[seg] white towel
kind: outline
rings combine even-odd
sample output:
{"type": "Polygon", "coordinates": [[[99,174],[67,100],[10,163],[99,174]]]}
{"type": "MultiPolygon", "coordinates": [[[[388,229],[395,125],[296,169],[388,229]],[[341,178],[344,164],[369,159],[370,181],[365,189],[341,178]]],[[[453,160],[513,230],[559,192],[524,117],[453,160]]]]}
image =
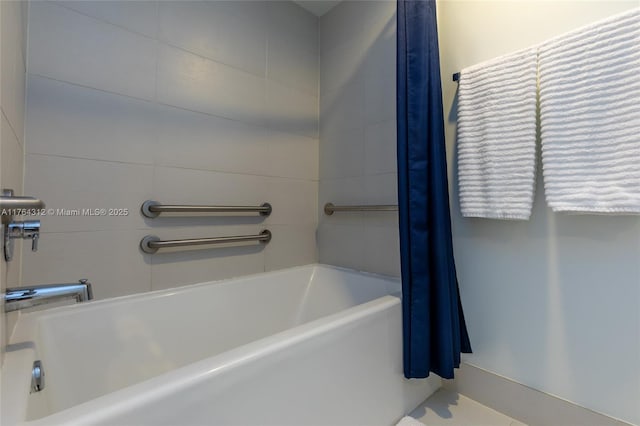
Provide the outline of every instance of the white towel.
{"type": "Polygon", "coordinates": [[[396,425],[397,426],[426,426],[425,424],[412,417],[408,416],[404,416],[396,425]]]}
{"type": "Polygon", "coordinates": [[[531,215],[535,186],[536,164],[537,53],[535,47],[507,55],[461,70],[458,93],[458,111],[457,128],[459,195],[462,215],[466,217],[479,217],[499,219],[528,219],[531,215]]]}
{"type": "Polygon", "coordinates": [[[640,214],[640,8],[571,32],[543,44],[539,51],[540,106],[543,174],[547,202],[553,210],[580,213],[640,214]]]}

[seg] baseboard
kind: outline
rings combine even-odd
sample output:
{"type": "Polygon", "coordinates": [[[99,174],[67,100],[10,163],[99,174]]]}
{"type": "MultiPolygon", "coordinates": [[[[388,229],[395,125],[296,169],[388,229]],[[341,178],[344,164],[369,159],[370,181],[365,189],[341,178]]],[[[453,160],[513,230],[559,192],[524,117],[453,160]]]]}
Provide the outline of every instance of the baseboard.
{"type": "Polygon", "coordinates": [[[542,392],[469,364],[463,363],[460,369],[456,371],[456,378],[452,380],[443,380],[443,387],[457,392],[491,408],[530,426],[634,426],[627,423],[590,410],[549,394],[542,392]]]}

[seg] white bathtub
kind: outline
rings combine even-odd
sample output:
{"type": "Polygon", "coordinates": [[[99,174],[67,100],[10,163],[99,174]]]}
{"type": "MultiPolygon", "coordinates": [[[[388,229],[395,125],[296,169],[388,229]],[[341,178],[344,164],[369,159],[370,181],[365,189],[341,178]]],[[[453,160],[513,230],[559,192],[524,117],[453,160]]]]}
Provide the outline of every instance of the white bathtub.
{"type": "Polygon", "coordinates": [[[2,426],[23,424],[184,425],[390,425],[417,406],[440,386],[440,379],[406,380],[402,375],[400,286],[397,280],[321,265],[311,265],[292,269],[37,312],[20,316],[2,367],[2,426]],[[45,390],[30,394],[31,366],[35,359],[41,359],[45,373],[45,390]]]}

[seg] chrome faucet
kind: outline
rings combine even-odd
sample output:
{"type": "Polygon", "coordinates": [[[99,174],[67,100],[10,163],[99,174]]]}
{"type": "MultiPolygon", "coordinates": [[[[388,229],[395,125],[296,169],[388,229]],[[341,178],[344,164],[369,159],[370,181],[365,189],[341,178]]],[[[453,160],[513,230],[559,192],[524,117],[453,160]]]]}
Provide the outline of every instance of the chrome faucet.
{"type": "Polygon", "coordinates": [[[5,308],[5,312],[9,312],[21,309],[25,309],[70,298],[75,299],[77,303],[92,300],[93,296],[91,284],[87,279],[81,279],[78,283],[58,284],[42,285],[20,288],[7,288],[4,296],[5,308]]]}
{"type": "Polygon", "coordinates": [[[37,251],[40,232],[40,220],[14,221],[12,217],[17,216],[35,214],[46,206],[41,200],[30,197],[24,197],[14,196],[14,190],[6,188],[0,194],[0,222],[5,226],[2,235],[4,250],[4,259],[8,262],[13,259],[14,243],[15,239],[31,239],[32,243],[32,251],[37,251]]]}
{"type": "Polygon", "coordinates": [[[13,221],[5,224],[4,237],[4,253],[6,261],[10,261],[13,257],[14,245],[14,239],[31,239],[32,243],[32,251],[37,251],[38,247],[38,241],[40,234],[40,220],[30,220],[28,221],[13,221]]]}

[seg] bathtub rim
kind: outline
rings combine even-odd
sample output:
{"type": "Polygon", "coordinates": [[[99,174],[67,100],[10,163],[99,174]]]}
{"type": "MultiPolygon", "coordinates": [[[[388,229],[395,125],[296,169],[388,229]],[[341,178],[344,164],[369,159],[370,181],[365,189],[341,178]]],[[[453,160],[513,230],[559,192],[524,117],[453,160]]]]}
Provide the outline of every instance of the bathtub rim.
{"type": "MultiPolygon", "coordinates": [[[[8,344],[13,344],[15,337],[19,336],[19,326],[23,320],[50,317],[72,313],[78,313],[91,309],[107,307],[111,305],[133,303],[140,300],[152,300],[179,294],[185,294],[208,286],[224,284],[233,281],[245,280],[271,276],[281,274],[287,271],[294,271],[319,268],[339,271],[387,281],[398,286],[397,296],[400,291],[401,279],[397,277],[320,263],[311,263],[293,267],[264,272],[260,272],[198,283],[188,284],[169,288],[102,299],[26,312],[20,311],[14,328],[8,340],[8,344]]],[[[390,294],[396,295],[396,291],[390,294]]]]}
{"type": "Polygon", "coordinates": [[[26,416],[16,425],[33,426],[41,426],[55,424],[92,424],[106,421],[109,417],[122,414],[137,406],[148,404],[214,378],[238,367],[301,343],[309,339],[323,335],[345,326],[356,324],[361,321],[366,321],[370,316],[382,313],[401,303],[398,296],[387,295],[382,297],[274,334],[210,357],[173,370],[82,403],[50,414],[44,417],[27,421],[26,416]]]}
{"type": "Polygon", "coordinates": [[[37,419],[27,420],[29,404],[29,381],[17,376],[31,369],[31,363],[37,358],[38,322],[48,318],[86,310],[93,308],[169,296],[178,293],[186,293],[202,287],[267,275],[272,276],[285,271],[322,268],[384,280],[400,287],[400,278],[358,271],[347,268],[315,263],[296,267],[217,280],[150,292],[123,296],[86,303],[52,308],[20,315],[9,342],[9,349],[13,344],[20,347],[6,352],[3,366],[20,366],[11,372],[3,371],[0,380],[14,384],[12,391],[3,396],[2,407],[9,407],[8,414],[1,416],[10,425],[34,426],[71,423],[80,424],[95,422],[119,412],[125,412],[135,405],[150,402],[207,380],[252,360],[262,358],[272,353],[355,322],[362,321],[369,316],[386,310],[401,303],[399,291],[293,327],[153,377],[37,419]],[[22,342],[14,342],[21,337],[22,342]]]}

